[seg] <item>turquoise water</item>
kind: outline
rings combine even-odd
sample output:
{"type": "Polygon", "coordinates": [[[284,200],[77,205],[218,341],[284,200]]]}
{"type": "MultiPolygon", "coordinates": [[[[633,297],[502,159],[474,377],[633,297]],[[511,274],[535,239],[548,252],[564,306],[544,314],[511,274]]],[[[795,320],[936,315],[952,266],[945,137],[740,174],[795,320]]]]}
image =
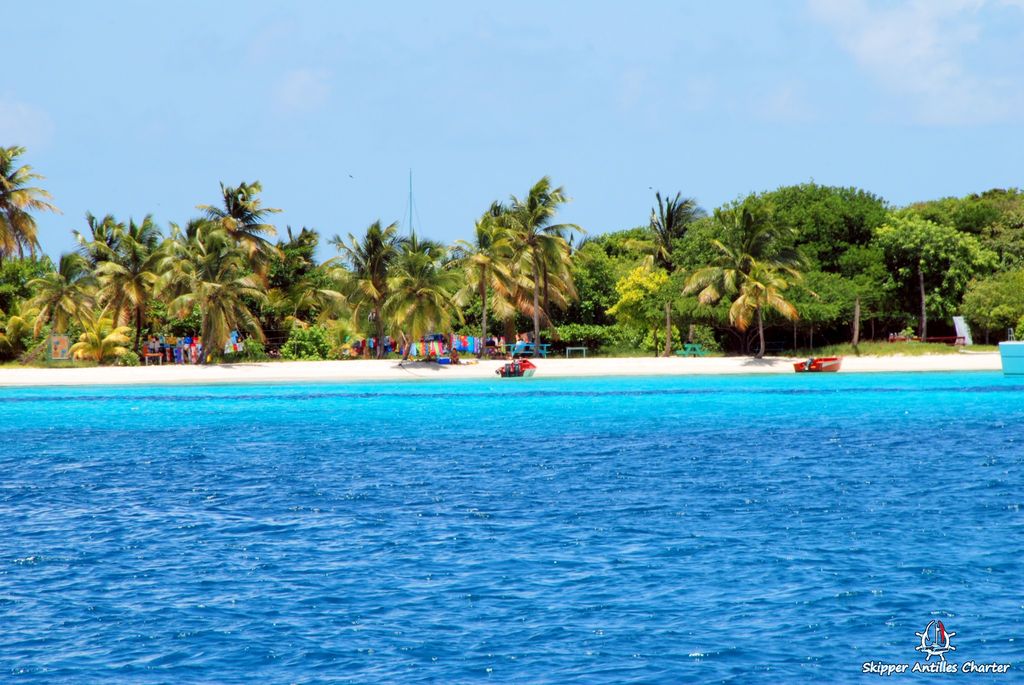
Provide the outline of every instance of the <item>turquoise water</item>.
{"type": "Polygon", "coordinates": [[[919,632],[935,617],[957,634],[949,661],[1006,662],[1024,670],[1024,514],[1024,383],[994,373],[575,380],[526,380],[399,384],[0,389],[0,526],[5,542],[0,559],[0,681],[157,683],[204,682],[860,682],[865,661],[914,662],[919,632]]]}

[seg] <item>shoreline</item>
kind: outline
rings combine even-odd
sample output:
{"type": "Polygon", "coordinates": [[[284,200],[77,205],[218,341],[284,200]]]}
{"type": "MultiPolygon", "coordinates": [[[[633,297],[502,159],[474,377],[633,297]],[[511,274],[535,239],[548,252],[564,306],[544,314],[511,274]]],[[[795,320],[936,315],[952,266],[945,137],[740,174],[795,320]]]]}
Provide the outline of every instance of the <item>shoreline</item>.
{"type": "MultiPolygon", "coordinates": [[[[495,370],[503,363],[498,359],[454,366],[409,361],[400,365],[397,360],[347,360],[306,362],[261,362],[205,366],[175,365],[129,367],[33,368],[0,368],[0,387],[123,385],[174,385],[338,382],[496,379],[495,370]]],[[[787,357],[769,357],[759,360],[748,357],[663,358],[634,357],[626,358],[535,359],[539,378],[794,374],[793,363],[804,359],[787,357]]],[[[844,357],[841,373],[1001,371],[999,352],[970,354],[844,357]]]]}

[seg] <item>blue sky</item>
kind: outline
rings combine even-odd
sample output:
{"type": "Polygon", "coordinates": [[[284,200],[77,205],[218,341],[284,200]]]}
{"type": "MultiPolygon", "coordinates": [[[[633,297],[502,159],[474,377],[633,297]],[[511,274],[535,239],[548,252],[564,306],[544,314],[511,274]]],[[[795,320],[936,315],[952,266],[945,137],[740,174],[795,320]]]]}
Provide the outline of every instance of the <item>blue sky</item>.
{"type": "Polygon", "coordinates": [[[342,3],[334,2],[14,3],[4,9],[4,55],[19,62],[0,72],[0,144],[28,146],[26,161],[42,173],[63,215],[38,217],[43,248],[52,255],[72,247],[70,230],[84,227],[84,212],[181,222],[196,214],[195,205],[217,201],[219,182],[262,181],[266,204],[284,209],[277,224],[315,227],[326,236],[360,231],[373,220],[401,220],[406,212],[409,169],[414,173],[417,230],[445,242],[469,236],[474,219],[494,200],[521,194],[546,173],[573,198],[562,217],[596,233],[644,224],[656,189],[691,195],[708,209],[747,193],[805,181],[864,187],[896,204],[1022,184],[1024,165],[1024,0],[779,0],[772,2],[589,2],[342,3]]]}

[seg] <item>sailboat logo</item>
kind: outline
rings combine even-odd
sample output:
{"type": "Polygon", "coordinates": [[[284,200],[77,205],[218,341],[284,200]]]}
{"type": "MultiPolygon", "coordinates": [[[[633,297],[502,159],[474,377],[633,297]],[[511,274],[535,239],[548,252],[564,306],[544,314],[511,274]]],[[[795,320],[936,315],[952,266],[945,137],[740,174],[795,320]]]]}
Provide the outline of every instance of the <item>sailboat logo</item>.
{"type": "Polygon", "coordinates": [[[920,638],[920,645],[915,650],[926,654],[926,662],[934,656],[938,656],[942,663],[945,663],[945,654],[950,651],[955,651],[956,647],[951,645],[950,639],[957,634],[948,630],[940,620],[931,620],[922,631],[914,634],[920,638]]]}

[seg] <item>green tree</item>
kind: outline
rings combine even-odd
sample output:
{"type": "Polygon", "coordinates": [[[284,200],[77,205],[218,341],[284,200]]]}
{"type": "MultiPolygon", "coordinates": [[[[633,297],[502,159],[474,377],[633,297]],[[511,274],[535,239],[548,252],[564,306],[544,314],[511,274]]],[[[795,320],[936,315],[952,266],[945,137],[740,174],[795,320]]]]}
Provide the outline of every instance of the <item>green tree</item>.
{"type": "Polygon", "coordinates": [[[85,259],[76,253],[66,253],[61,256],[56,270],[32,281],[28,285],[35,293],[31,305],[39,310],[33,333],[37,336],[44,325],[51,323],[55,333],[61,334],[66,332],[71,322],[82,317],[94,303],[93,291],[94,279],[85,259]]]}
{"type": "Polygon", "coordinates": [[[620,298],[608,313],[616,317],[619,322],[646,331],[651,331],[655,342],[655,355],[657,355],[657,331],[660,326],[665,303],[670,302],[672,295],[669,276],[664,270],[654,268],[646,262],[634,269],[615,285],[620,298]]]}
{"type": "Polygon", "coordinates": [[[0,358],[7,359],[13,358],[24,352],[31,337],[38,311],[30,306],[23,300],[13,302],[6,312],[0,310],[0,358]]]}
{"type": "Polygon", "coordinates": [[[312,271],[316,268],[315,254],[319,241],[319,234],[314,230],[303,227],[297,234],[293,234],[292,229],[289,225],[286,229],[288,241],[278,241],[276,253],[272,255],[268,277],[268,286],[286,291],[290,290],[312,271]]]}
{"type": "Polygon", "coordinates": [[[155,296],[164,256],[161,246],[162,234],[149,215],[140,224],[131,219],[128,225],[118,224],[114,229],[116,238],[112,249],[106,242],[90,247],[90,251],[103,257],[96,267],[99,301],[108,308],[116,324],[133,321],[135,333],[133,350],[141,355],[141,334],[148,306],[155,296]]]}
{"type": "Polygon", "coordinates": [[[455,243],[453,254],[464,270],[465,285],[456,294],[456,304],[463,306],[469,302],[471,296],[478,296],[481,303],[481,338],[486,339],[488,335],[488,313],[492,307],[497,310],[499,316],[506,317],[512,314],[512,307],[509,299],[514,288],[512,281],[511,264],[514,257],[514,250],[507,230],[498,219],[505,209],[498,203],[493,203],[491,209],[475,222],[473,242],[460,240],[455,243]]]}
{"type": "Polygon", "coordinates": [[[383,341],[386,334],[386,324],[383,308],[390,294],[388,287],[391,268],[399,253],[399,243],[397,222],[382,228],[380,221],[376,221],[368,227],[363,237],[359,238],[350,233],[347,242],[337,235],[330,242],[341,253],[338,259],[347,271],[346,295],[352,309],[353,321],[357,323],[363,314],[367,315],[376,337],[380,343],[376,347],[377,358],[382,358],[384,353],[383,341]]]}
{"type": "Polygon", "coordinates": [[[243,331],[263,341],[264,336],[257,317],[251,309],[249,303],[262,303],[265,297],[258,281],[251,272],[247,249],[226,232],[219,223],[205,222],[194,227],[189,237],[172,224],[172,235],[160,268],[162,273],[160,287],[169,301],[168,308],[181,317],[187,316],[196,306],[201,313],[201,333],[204,349],[204,362],[220,356],[232,330],[243,331]]]}
{"type": "MultiPolygon", "coordinates": [[[[545,176],[532,186],[525,198],[521,200],[512,196],[510,209],[502,217],[503,224],[512,232],[512,241],[521,251],[523,261],[529,270],[532,294],[532,301],[525,306],[533,320],[534,340],[540,341],[541,301],[542,293],[547,304],[553,290],[568,299],[575,297],[569,259],[569,247],[566,237],[571,231],[582,231],[574,224],[552,224],[559,207],[569,200],[561,187],[553,188],[549,177],[545,176]]],[[[550,317],[545,308],[545,317],[550,322],[550,317]]],[[[539,348],[534,350],[534,356],[539,355],[539,348]]]]}
{"type": "Polygon", "coordinates": [[[962,312],[969,322],[983,330],[986,342],[992,331],[1002,332],[1016,325],[1018,320],[1024,315],[1024,269],[1019,269],[1014,271],[999,273],[970,283],[963,297],[962,312]]]}
{"type": "Polygon", "coordinates": [[[751,272],[745,276],[740,286],[738,296],[733,302],[729,311],[730,321],[741,331],[746,331],[752,320],[756,319],[758,329],[759,347],[756,357],[763,358],[766,347],[764,332],[764,312],[768,310],[776,311],[788,320],[793,321],[798,318],[798,313],[794,305],[787,300],[781,293],[790,286],[790,279],[794,274],[785,272],[772,263],[756,262],[751,272]]]}
{"type": "Polygon", "coordinates": [[[586,240],[573,252],[572,261],[573,281],[577,291],[577,297],[564,317],[571,323],[598,325],[607,325],[612,322],[606,311],[617,302],[618,297],[615,287],[616,282],[627,272],[632,263],[625,267],[617,260],[608,255],[601,243],[596,240],[586,240]]]}
{"type": "MultiPolygon", "coordinates": [[[[679,266],[676,262],[675,251],[678,245],[684,238],[689,227],[696,221],[706,215],[693,198],[683,198],[680,192],[673,198],[662,199],[660,192],[656,192],[656,206],[652,208],[648,228],[648,249],[656,267],[662,269],[671,277],[679,266]]],[[[672,353],[672,302],[667,298],[664,304],[664,315],[666,335],[665,341],[664,356],[669,357],[672,353]]]]}
{"type": "Polygon", "coordinates": [[[791,247],[798,246],[812,267],[818,270],[835,273],[840,271],[840,261],[848,249],[870,243],[876,229],[888,216],[888,206],[883,199],[859,188],[845,188],[819,185],[813,182],[784,187],[749,198],[748,203],[755,214],[761,213],[768,217],[791,247]]]}
{"type": "Polygon", "coordinates": [[[0,310],[6,311],[15,306],[18,301],[30,298],[34,294],[29,287],[29,283],[49,273],[54,267],[49,258],[43,256],[20,259],[11,259],[0,262],[0,310]]]}
{"type": "Polygon", "coordinates": [[[799,313],[799,319],[793,319],[794,349],[798,347],[797,333],[801,328],[808,333],[808,346],[813,348],[815,331],[849,324],[852,320],[856,302],[860,293],[856,284],[838,274],[819,271],[811,271],[804,274],[801,280],[790,291],[787,298],[799,313]]]}
{"type": "Polygon", "coordinates": [[[249,184],[242,182],[236,187],[226,186],[220,183],[222,205],[198,205],[197,208],[204,211],[206,219],[219,225],[228,236],[245,247],[253,269],[262,279],[265,275],[275,251],[268,238],[276,235],[276,228],[268,222],[269,216],[283,210],[263,206],[259,194],[263,191],[259,180],[249,184]]]}
{"type": "Polygon", "coordinates": [[[96,315],[90,313],[84,316],[81,321],[83,332],[80,336],[78,342],[71,346],[70,353],[74,359],[85,359],[101,363],[117,358],[128,352],[127,345],[130,341],[126,334],[130,331],[128,326],[115,326],[113,319],[103,313],[96,315]]]}
{"type": "Polygon", "coordinates": [[[24,147],[0,147],[0,262],[16,252],[19,257],[24,257],[26,248],[33,257],[39,246],[36,223],[30,212],[35,211],[47,211],[59,213],[58,208],[46,201],[51,198],[49,192],[29,184],[45,178],[33,172],[31,167],[27,165],[18,166],[18,158],[26,152],[24,147]]]}
{"type": "Polygon", "coordinates": [[[304,325],[342,314],[345,302],[331,269],[318,266],[315,260],[315,253],[319,240],[319,235],[315,230],[304,228],[296,235],[287,227],[288,241],[278,241],[276,253],[272,255],[269,269],[267,298],[261,309],[261,327],[275,329],[290,328],[293,323],[304,325]]]}
{"type": "Polygon", "coordinates": [[[387,316],[407,341],[417,340],[429,333],[450,330],[452,320],[461,316],[452,299],[460,285],[460,272],[454,269],[447,268],[437,254],[432,252],[429,246],[413,241],[404,243],[401,250],[392,267],[388,282],[388,297],[384,306],[387,316]]]}
{"type": "Polygon", "coordinates": [[[996,255],[982,247],[976,237],[959,232],[950,226],[936,224],[909,212],[893,215],[876,232],[876,242],[883,252],[890,274],[890,288],[902,294],[905,304],[917,300],[919,315],[919,335],[926,339],[929,312],[944,319],[951,317],[956,310],[971,278],[992,271],[996,262],[996,255]]]}
{"type": "Polygon", "coordinates": [[[121,237],[124,233],[124,226],[116,220],[114,216],[108,213],[101,220],[90,213],[86,213],[86,222],[88,229],[88,234],[76,230],[72,232],[79,245],[79,254],[88,261],[89,266],[94,269],[101,263],[110,259],[119,251],[121,237]]]}
{"type": "Polygon", "coordinates": [[[724,211],[716,212],[716,220],[722,228],[722,240],[711,241],[718,253],[711,264],[698,269],[690,276],[684,289],[684,293],[698,293],[698,301],[705,305],[713,305],[725,297],[733,298],[729,311],[729,321],[738,331],[745,332],[752,318],[756,319],[760,344],[756,357],[761,358],[765,353],[763,309],[773,309],[789,320],[797,316],[796,310],[781,294],[792,281],[798,281],[803,260],[797,251],[786,246],[782,232],[762,217],[756,217],[747,203],[724,211]]]}
{"type": "Polygon", "coordinates": [[[325,328],[321,326],[311,326],[307,328],[296,326],[292,328],[288,339],[281,349],[281,355],[284,359],[293,360],[320,360],[327,359],[330,352],[330,346],[325,328]]]}

